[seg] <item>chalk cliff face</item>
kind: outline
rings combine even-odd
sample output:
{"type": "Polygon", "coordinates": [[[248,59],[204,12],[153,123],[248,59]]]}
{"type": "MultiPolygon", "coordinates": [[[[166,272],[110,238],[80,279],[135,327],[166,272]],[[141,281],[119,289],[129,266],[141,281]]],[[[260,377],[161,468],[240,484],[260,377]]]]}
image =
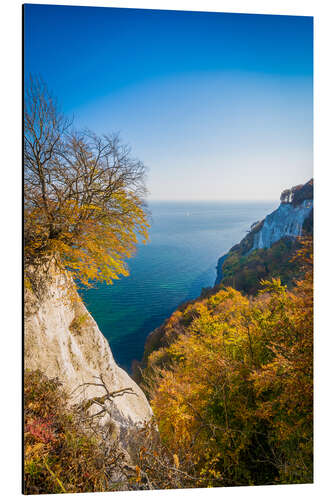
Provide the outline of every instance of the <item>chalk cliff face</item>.
{"type": "Polygon", "coordinates": [[[279,208],[265,218],[262,226],[260,230],[254,234],[254,238],[253,245],[250,252],[256,249],[265,248],[270,248],[272,244],[284,237],[294,237],[301,236],[304,222],[310,214],[310,213],[313,208],[313,200],[305,200],[300,204],[295,206],[289,203],[284,203],[279,206],[279,208]]]}
{"type": "MultiPolygon", "coordinates": [[[[131,388],[134,392],[114,398],[110,404],[110,415],[104,416],[104,424],[111,420],[121,441],[125,443],[131,431],[151,419],[152,411],[143,392],[124,370],[117,366],[108,343],[79,297],[71,279],[64,273],[59,271],[52,262],[47,269],[45,265],[35,280],[37,284],[33,287],[27,287],[25,301],[25,341],[24,360],[25,368],[34,370],[39,369],[49,377],[58,377],[69,394],[71,403],[79,403],[84,400],[106,395],[104,388],[94,385],[81,386],[82,384],[99,382],[98,377],[102,376],[105,383],[110,391],[131,388]]],[[[90,412],[95,413],[99,410],[97,405],[93,405],[90,412]]]]}
{"type": "Polygon", "coordinates": [[[313,178],[305,184],[293,187],[282,192],[280,200],[281,202],[280,206],[263,220],[253,224],[247,235],[242,239],[240,243],[231,248],[229,252],[220,258],[217,265],[217,276],[215,285],[219,284],[223,278],[223,266],[225,262],[232,254],[236,254],[240,257],[244,257],[250,255],[254,250],[271,248],[277,242],[283,238],[289,238],[294,239],[302,234],[306,231],[312,233],[313,203],[313,178]]]}

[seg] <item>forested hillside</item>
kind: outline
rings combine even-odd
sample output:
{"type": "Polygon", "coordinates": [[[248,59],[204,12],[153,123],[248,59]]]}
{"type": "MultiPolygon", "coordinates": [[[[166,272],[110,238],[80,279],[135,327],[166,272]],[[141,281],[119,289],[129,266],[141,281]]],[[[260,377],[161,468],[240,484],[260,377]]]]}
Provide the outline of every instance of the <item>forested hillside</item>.
{"type": "Polygon", "coordinates": [[[196,486],[221,486],[312,482],[312,396],[313,373],[312,366],[313,340],[312,237],[298,241],[299,248],[288,265],[297,267],[302,278],[294,281],[292,290],[288,290],[278,277],[260,282],[260,291],[252,298],[230,287],[223,286],[205,298],[201,298],[176,311],[163,326],[162,347],[151,352],[147,358],[147,365],[143,372],[144,384],[152,406],[163,442],[196,480],[196,486]]]}

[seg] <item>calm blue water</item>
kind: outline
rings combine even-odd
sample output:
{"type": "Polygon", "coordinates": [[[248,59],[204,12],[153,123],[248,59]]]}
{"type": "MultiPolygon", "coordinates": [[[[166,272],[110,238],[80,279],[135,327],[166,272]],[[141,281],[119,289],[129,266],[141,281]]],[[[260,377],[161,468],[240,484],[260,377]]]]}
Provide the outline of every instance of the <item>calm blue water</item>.
{"type": "Polygon", "coordinates": [[[130,372],[132,360],[141,360],[146,336],[163,322],[182,302],[199,296],[203,287],[213,286],[216,276],[216,265],[219,258],[243,237],[252,223],[263,218],[276,207],[276,203],[270,202],[253,203],[199,202],[156,202],[150,204],[152,223],[150,231],[150,242],[146,245],[140,245],[136,255],[128,261],[131,276],[122,278],[111,286],[101,285],[93,289],[85,290],[82,295],[89,310],[97,322],[101,331],[109,341],[115,359],[120,366],[130,372]]]}

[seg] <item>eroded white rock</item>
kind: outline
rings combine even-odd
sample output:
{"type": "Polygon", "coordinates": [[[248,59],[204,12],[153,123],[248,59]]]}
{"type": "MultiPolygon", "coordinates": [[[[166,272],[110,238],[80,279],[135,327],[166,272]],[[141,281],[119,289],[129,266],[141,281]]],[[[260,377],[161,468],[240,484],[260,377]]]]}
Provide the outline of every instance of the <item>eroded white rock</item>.
{"type": "Polygon", "coordinates": [[[301,236],[304,222],[309,215],[313,207],[313,200],[305,200],[299,205],[295,206],[288,203],[282,203],[277,210],[268,215],[265,219],[262,227],[254,236],[254,240],[253,245],[249,253],[256,249],[266,248],[270,248],[272,245],[283,237],[294,237],[301,236]]]}
{"type": "MultiPolygon", "coordinates": [[[[25,339],[24,362],[25,368],[34,370],[39,369],[49,377],[58,377],[69,394],[71,403],[79,403],[84,400],[105,395],[105,390],[101,387],[91,385],[80,386],[87,383],[98,382],[98,378],[101,374],[109,390],[114,391],[129,388],[133,389],[133,394],[127,394],[114,398],[110,408],[113,424],[116,426],[120,439],[127,437],[128,431],[149,421],[152,415],[152,410],[143,392],[127,373],[116,364],[108,343],[79,297],[70,278],[57,270],[52,264],[47,271],[47,281],[43,286],[43,291],[39,294],[29,288],[26,292],[25,303],[25,339]]],[[[111,416],[106,414],[104,418],[105,424],[111,416]]],[[[97,405],[92,406],[92,411],[98,411],[97,405]]]]}

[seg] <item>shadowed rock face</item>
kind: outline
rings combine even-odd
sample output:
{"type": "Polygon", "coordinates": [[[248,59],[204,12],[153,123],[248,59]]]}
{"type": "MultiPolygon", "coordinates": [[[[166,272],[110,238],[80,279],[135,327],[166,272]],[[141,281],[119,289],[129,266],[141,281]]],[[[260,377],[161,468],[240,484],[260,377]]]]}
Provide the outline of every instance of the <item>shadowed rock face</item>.
{"type": "MultiPolygon", "coordinates": [[[[105,415],[101,421],[102,425],[112,423],[121,441],[125,444],[131,432],[152,418],[152,410],[143,392],[124,370],[115,363],[109,344],[100,331],[96,323],[85,307],[77,293],[72,281],[66,274],[58,271],[53,263],[40,271],[36,277],[37,286],[27,289],[25,295],[25,340],[24,363],[26,369],[39,369],[49,377],[58,377],[70,397],[71,404],[76,404],[88,399],[105,396],[104,387],[90,385],[78,387],[83,384],[100,381],[96,378],[101,375],[110,392],[131,388],[133,392],[114,398],[109,405],[110,415],[105,415]]],[[[91,412],[96,413],[100,408],[96,405],[92,405],[91,412]]]]}

